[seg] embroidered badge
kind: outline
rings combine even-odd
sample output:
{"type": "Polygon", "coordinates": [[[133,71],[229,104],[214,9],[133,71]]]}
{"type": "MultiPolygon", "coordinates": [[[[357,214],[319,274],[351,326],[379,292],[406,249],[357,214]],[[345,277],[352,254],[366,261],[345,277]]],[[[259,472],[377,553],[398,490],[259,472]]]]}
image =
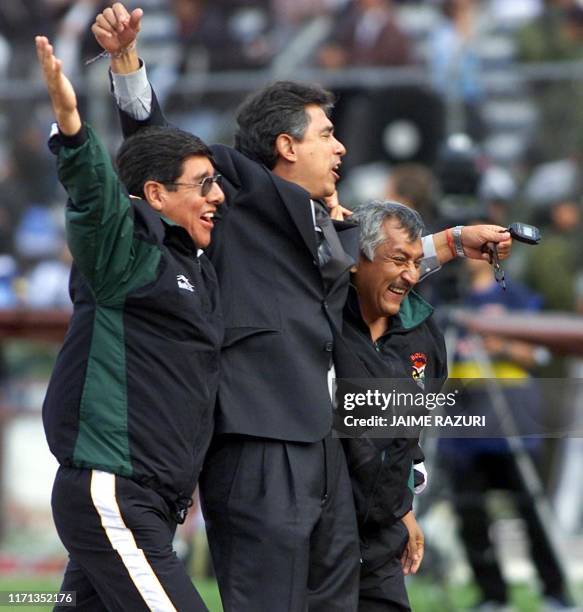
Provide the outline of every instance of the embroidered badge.
{"type": "Polygon", "coordinates": [[[183,275],[177,275],[177,283],[179,288],[182,289],[192,292],[194,292],[195,289],[193,285],[192,285],[187,277],[183,275]]]}
{"type": "Polygon", "coordinates": [[[423,389],[425,385],[425,371],[427,364],[427,357],[425,353],[419,352],[415,352],[410,355],[410,358],[412,366],[411,374],[416,383],[423,389]]]}

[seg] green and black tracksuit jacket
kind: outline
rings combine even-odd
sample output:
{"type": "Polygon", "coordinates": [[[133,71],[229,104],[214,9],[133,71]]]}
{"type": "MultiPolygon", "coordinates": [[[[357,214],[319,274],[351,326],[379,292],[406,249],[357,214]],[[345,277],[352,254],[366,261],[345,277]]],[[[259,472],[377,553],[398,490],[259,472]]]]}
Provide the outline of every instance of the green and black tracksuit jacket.
{"type": "MultiPolygon", "coordinates": [[[[342,341],[336,349],[335,364],[338,379],[393,379],[400,391],[419,393],[422,389],[427,392],[438,392],[447,378],[446,350],[443,335],[432,318],[433,308],[412,290],[403,301],[399,313],[391,317],[387,332],[373,343],[369,329],[361,314],[356,290],[351,285],[344,313],[342,341]]],[[[413,495],[410,484],[412,465],[419,455],[418,439],[369,437],[365,436],[344,439],[360,529],[373,525],[388,526],[400,519],[412,508],[413,495]]]]}
{"type": "Polygon", "coordinates": [[[96,469],[133,479],[159,492],[171,504],[182,505],[192,494],[211,435],[223,329],[217,281],[212,264],[201,254],[186,231],[160,217],[145,201],[128,197],[112,167],[109,155],[88,125],[73,137],[53,136],[50,148],[57,154],[59,178],[70,196],[66,210],[67,241],[74,259],[69,288],[75,311],[51,378],[43,408],[43,421],[50,449],[62,466],[96,469]]]}

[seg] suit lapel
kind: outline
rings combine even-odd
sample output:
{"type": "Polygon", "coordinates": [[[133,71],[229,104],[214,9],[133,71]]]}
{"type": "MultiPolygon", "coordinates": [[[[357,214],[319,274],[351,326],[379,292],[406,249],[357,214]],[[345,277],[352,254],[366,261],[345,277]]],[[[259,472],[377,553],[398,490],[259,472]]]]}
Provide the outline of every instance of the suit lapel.
{"type": "Polygon", "coordinates": [[[265,169],[270,176],[283,202],[312,256],[317,260],[317,246],[313,219],[311,209],[309,193],[299,186],[283,179],[265,169]]]}

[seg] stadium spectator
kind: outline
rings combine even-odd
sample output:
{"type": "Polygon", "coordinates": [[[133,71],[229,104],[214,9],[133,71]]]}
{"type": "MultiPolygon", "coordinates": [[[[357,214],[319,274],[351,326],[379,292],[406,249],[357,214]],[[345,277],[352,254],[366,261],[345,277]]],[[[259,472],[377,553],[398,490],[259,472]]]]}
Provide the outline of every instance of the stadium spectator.
{"type": "Polygon", "coordinates": [[[24,280],[24,303],[26,307],[38,309],[57,309],[70,310],[72,306],[69,290],[69,279],[72,260],[70,252],[64,245],[59,256],[43,259],[34,266],[26,276],[24,280]]]}
{"type": "Polygon", "coordinates": [[[547,62],[580,59],[583,55],[583,50],[576,27],[582,11],[576,0],[545,0],[543,12],[536,18],[519,29],[516,35],[517,51],[517,60],[524,62],[547,62]]]}
{"type": "Polygon", "coordinates": [[[517,193],[516,183],[511,173],[506,169],[501,166],[492,165],[487,168],[482,175],[479,186],[478,193],[483,209],[485,216],[494,223],[505,226],[509,221],[508,217],[510,208],[517,193]]]}
{"type": "Polygon", "coordinates": [[[543,297],[544,308],[549,310],[574,312],[576,304],[576,281],[583,268],[582,263],[581,228],[581,204],[573,197],[559,200],[550,205],[549,210],[551,225],[545,231],[544,239],[529,258],[525,274],[525,281],[530,288],[543,297]]]}
{"type": "Polygon", "coordinates": [[[31,75],[31,71],[34,67],[34,53],[30,43],[34,35],[39,31],[51,32],[55,24],[53,14],[49,7],[48,0],[20,0],[16,2],[0,2],[0,33],[6,40],[10,46],[10,61],[8,65],[8,76],[15,78],[24,78],[31,75]]]}
{"type": "Polygon", "coordinates": [[[17,226],[21,216],[29,202],[27,197],[25,185],[17,175],[16,171],[14,158],[8,156],[0,169],[0,254],[14,254],[14,231],[17,226]]]}
{"type": "Polygon", "coordinates": [[[477,16],[478,6],[476,0],[443,0],[441,7],[442,18],[430,34],[427,47],[427,57],[433,84],[436,90],[441,92],[450,105],[450,120],[457,121],[456,130],[466,132],[476,141],[480,141],[484,134],[481,105],[485,96],[480,76],[480,58],[477,52],[478,28],[477,16]]]}
{"type": "Polygon", "coordinates": [[[265,37],[270,25],[271,14],[267,3],[254,0],[238,2],[210,2],[206,0],[171,0],[171,7],[177,22],[177,40],[181,49],[180,74],[185,74],[198,63],[194,56],[202,50],[206,55],[205,60],[210,71],[255,68],[265,65],[270,55],[270,50],[265,37]]]}
{"type": "Polygon", "coordinates": [[[349,66],[402,66],[412,63],[410,43],[407,36],[396,23],[392,0],[356,0],[345,12],[341,14],[333,28],[334,33],[331,38],[318,52],[317,62],[323,67],[333,69],[349,66]]]}
{"type": "MultiPolygon", "coordinates": [[[[583,87],[578,79],[557,81],[535,80],[531,85],[531,91],[540,114],[540,119],[528,152],[529,156],[534,162],[547,161],[572,155],[579,156],[583,146],[583,87]],[[565,104],[567,98],[569,103],[565,104]]],[[[546,0],[544,13],[517,32],[517,60],[530,63],[541,62],[575,61],[583,59],[583,6],[576,0],[546,0]]]]}
{"type": "Polygon", "coordinates": [[[419,212],[427,227],[432,228],[436,214],[437,181],[432,171],[425,165],[414,163],[395,164],[390,170],[385,192],[385,196],[388,200],[392,200],[400,202],[419,212]]]}
{"type": "MultiPolygon", "coordinates": [[[[488,386],[472,380],[458,402],[469,414],[487,417],[485,432],[491,437],[477,438],[450,438],[440,440],[439,453],[452,486],[453,502],[460,523],[460,533],[481,597],[477,610],[498,610],[509,604],[509,592],[495,551],[491,527],[493,520],[488,509],[487,496],[492,489],[508,490],[519,517],[524,520],[529,538],[531,557],[542,586],[545,610],[566,610],[570,604],[565,588],[565,579],[549,538],[547,529],[537,511],[532,482],[520,470],[518,453],[528,452],[531,460],[542,461],[543,440],[536,437],[542,412],[541,390],[529,373],[532,368],[548,361],[549,355],[545,349],[520,341],[489,335],[483,338],[483,346],[488,364],[484,364],[471,336],[463,333],[457,342],[451,378],[467,379],[484,379],[493,375],[500,380],[499,392],[504,396],[508,412],[503,420],[493,408],[494,403],[488,386]],[[510,446],[506,437],[524,433],[519,451],[510,446]],[[512,429],[506,424],[512,420],[512,429]]],[[[469,283],[462,304],[473,311],[503,317],[505,312],[535,312],[540,309],[541,298],[513,280],[503,292],[493,276],[491,267],[485,262],[466,260],[469,283]]]]}
{"type": "Polygon", "coordinates": [[[276,20],[279,25],[292,29],[315,17],[328,14],[332,14],[340,10],[352,0],[272,0],[271,5],[276,20]]]}

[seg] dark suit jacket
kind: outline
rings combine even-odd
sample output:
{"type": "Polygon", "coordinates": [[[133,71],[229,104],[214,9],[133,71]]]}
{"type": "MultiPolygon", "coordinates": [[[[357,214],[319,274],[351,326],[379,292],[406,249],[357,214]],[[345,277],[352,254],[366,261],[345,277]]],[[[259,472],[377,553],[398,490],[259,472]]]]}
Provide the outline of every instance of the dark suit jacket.
{"type": "MultiPolygon", "coordinates": [[[[341,329],[342,313],[348,286],[348,269],[326,288],[318,265],[316,239],[308,193],[297,185],[279,178],[262,165],[224,145],[212,145],[216,168],[222,175],[226,201],[221,208],[221,219],[213,230],[212,243],[207,253],[215,267],[220,285],[225,324],[225,341],[222,353],[222,377],[219,386],[216,422],[216,433],[236,433],[291,441],[312,442],[320,440],[329,433],[331,426],[331,403],[327,385],[327,375],[331,362],[335,335],[341,329]]],[[[164,118],[154,97],[151,119],[137,122],[122,112],[122,124],[126,136],[142,126],[164,123],[164,118]]],[[[357,247],[358,228],[353,223],[334,223],[343,243],[357,247]]]]}

